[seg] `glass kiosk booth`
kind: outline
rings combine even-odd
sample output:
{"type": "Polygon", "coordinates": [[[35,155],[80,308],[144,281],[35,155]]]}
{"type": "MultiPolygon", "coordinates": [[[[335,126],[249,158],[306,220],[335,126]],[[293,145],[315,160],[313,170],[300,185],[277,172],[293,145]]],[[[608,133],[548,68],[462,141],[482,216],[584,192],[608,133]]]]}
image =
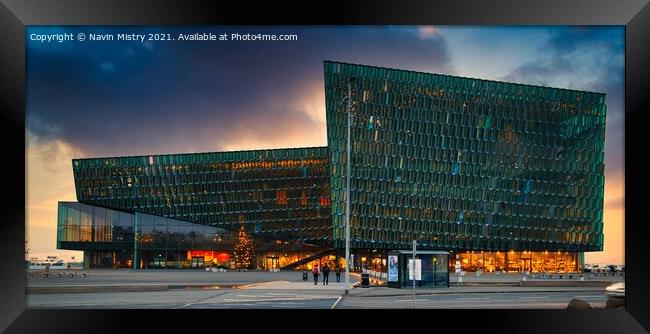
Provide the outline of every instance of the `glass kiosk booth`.
{"type": "MultiPolygon", "coordinates": [[[[445,251],[432,251],[422,250],[417,252],[415,258],[420,260],[421,266],[421,280],[416,280],[415,285],[418,288],[430,288],[449,287],[449,280],[448,263],[449,253],[445,251]]],[[[413,283],[409,278],[409,262],[412,258],[413,250],[396,250],[388,252],[387,264],[388,268],[388,287],[397,288],[411,288],[413,283]]]]}

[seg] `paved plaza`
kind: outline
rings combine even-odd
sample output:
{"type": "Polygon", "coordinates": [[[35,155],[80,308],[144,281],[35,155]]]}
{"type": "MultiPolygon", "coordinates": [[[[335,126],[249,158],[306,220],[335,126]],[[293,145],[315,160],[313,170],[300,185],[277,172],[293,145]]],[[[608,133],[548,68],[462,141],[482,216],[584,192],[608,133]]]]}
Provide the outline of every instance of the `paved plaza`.
{"type": "MultiPolygon", "coordinates": [[[[464,275],[462,284],[457,284],[455,275],[450,275],[450,288],[426,289],[398,289],[382,286],[360,287],[360,276],[357,272],[350,275],[352,288],[346,296],[344,283],[335,283],[335,275],[331,274],[329,285],[323,285],[321,280],[315,286],[310,273],[307,281],[303,281],[301,271],[262,272],[257,271],[239,272],[221,272],[166,270],[133,271],[129,270],[87,270],[87,276],[35,277],[27,281],[27,308],[106,308],[131,309],[163,308],[167,309],[184,308],[255,308],[259,309],[282,308],[413,308],[415,303],[415,308],[565,308],[571,299],[578,298],[588,302],[593,308],[604,308],[607,300],[604,287],[580,285],[578,279],[563,278],[565,286],[539,286],[523,287],[518,284],[522,278],[521,274],[464,275]]],[[[623,280],[620,276],[595,278],[585,278],[586,281],[607,279],[612,282],[623,280]]]]}
{"type": "MultiPolygon", "coordinates": [[[[203,285],[238,285],[276,281],[297,282],[302,282],[302,271],[285,270],[276,272],[262,271],[238,271],[216,272],[201,270],[141,270],[121,269],[117,270],[109,269],[94,269],[90,270],[51,270],[49,277],[43,277],[42,272],[28,271],[27,286],[48,285],[105,284],[138,284],[203,285]],[[85,273],[86,277],[80,277],[81,273],[85,273]],[[62,273],[61,277],[57,277],[58,273],[62,273]],[[69,273],[73,273],[73,277],[69,277],[69,273]]],[[[543,279],[539,273],[524,275],[517,273],[489,273],[478,275],[470,273],[461,276],[463,284],[488,284],[511,283],[518,284],[524,276],[529,280],[559,280],[567,282],[579,281],[582,276],[584,281],[603,281],[620,282],[624,281],[624,275],[598,275],[587,273],[559,274],[546,274],[543,279]]],[[[449,279],[451,286],[459,281],[455,273],[450,273],[449,279]]],[[[350,278],[352,283],[359,281],[360,273],[351,273],[350,278]]],[[[336,281],[334,273],[329,273],[330,284],[336,281]]],[[[313,282],[312,275],[308,272],[308,282],[313,282]]],[[[341,282],[345,276],[342,272],[341,282]]],[[[318,278],[322,282],[322,276],[318,278]]]]}
{"type": "MultiPolygon", "coordinates": [[[[275,281],[302,281],[302,271],[281,271],[277,272],[261,271],[238,271],[216,272],[201,270],[158,270],[154,269],[144,270],[120,269],[92,269],[90,270],[62,270],[50,271],[50,276],[46,278],[42,275],[36,275],[28,280],[28,285],[48,284],[92,284],[96,283],[107,284],[135,284],[139,283],[156,284],[214,284],[235,285],[275,281]],[[87,273],[86,278],[76,275],[72,278],[68,277],[70,273],[87,273]],[[63,274],[60,278],[56,276],[59,272],[63,274]]],[[[311,273],[308,278],[311,279],[311,273]]],[[[329,275],[333,277],[334,273],[329,275]]]]}
{"type": "Polygon", "coordinates": [[[166,309],[217,308],[253,308],[257,309],[276,308],[412,308],[415,297],[415,308],[566,308],[570,299],[579,298],[587,302],[594,308],[605,308],[606,298],[603,290],[583,288],[545,289],[524,288],[512,289],[502,287],[458,288],[427,290],[417,290],[415,295],[408,289],[392,289],[383,287],[353,288],[347,296],[336,286],[321,286],[316,287],[312,284],[279,282],[238,289],[176,289],[161,291],[146,291],[103,293],[79,293],[27,294],[27,304],[29,308],[92,308],[145,309],[162,308],[166,309]]]}

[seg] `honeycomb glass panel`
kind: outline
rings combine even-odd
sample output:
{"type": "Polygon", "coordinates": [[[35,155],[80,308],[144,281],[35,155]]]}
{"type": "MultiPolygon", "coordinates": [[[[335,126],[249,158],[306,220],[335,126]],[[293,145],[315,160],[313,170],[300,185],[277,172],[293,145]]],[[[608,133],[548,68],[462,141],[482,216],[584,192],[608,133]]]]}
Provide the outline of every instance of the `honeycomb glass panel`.
{"type": "MultiPolygon", "coordinates": [[[[362,232],[352,243],[352,247],[362,247],[371,240],[373,248],[409,248],[413,237],[435,249],[465,249],[469,246],[482,250],[521,251],[528,249],[587,251],[602,250],[602,220],[604,133],[604,94],[438,75],[336,62],[325,62],[326,115],[328,132],[328,149],[334,170],[345,170],[346,143],[347,107],[341,100],[347,93],[350,76],[357,76],[351,87],[352,108],[351,193],[351,210],[358,225],[367,230],[379,229],[378,221],[394,219],[400,223],[388,225],[389,233],[371,235],[368,240],[362,232]],[[582,229],[589,226],[598,234],[595,238],[577,237],[574,231],[582,229]],[[369,213],[365,206],[378,206],[382,209],[369,213]],[[429,229],[443,234],[428,233],[429,229]]],[[[344,211],[331,217],[335,245],[343,246],[344,211]]],[[[332,192],[345,192],[345,173],[331,173],[332,192]]],[[[345,197],[332,197],[333,205],[340,208],[345,197]]],[[[504,268],[522,266],[503,263],[504,268]]]]}

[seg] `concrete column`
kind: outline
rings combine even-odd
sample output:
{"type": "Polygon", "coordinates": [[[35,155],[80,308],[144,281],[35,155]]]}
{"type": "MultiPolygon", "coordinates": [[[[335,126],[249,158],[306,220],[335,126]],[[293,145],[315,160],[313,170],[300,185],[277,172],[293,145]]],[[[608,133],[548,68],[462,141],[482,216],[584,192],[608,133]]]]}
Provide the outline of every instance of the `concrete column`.
{"type": "Polygon", "coordinates": [[[584,263],[585,261],[584,256],[584,252],[578,252],[576,253],[577,257],[576,262],[576,266],[575,270],[577,271],[581,271],[582,268],[584,268],[584,263]]]}
{"type": "Polygon", "coordinates": [[[89,269],[92,262],[92,252],[90,251],[84,251],[83,260],[83,264],[82,262],[83,269],[89,269]]]}
{"type": "Polygon", "coordinates": [[[483,258],[482,265],[482,269],[484,273],[485,271],[485,255],[483,251],[482,256],[482,260],[483,258]]]}
{"type": "Polygon", "coordinates": [[[138,271],[139,267],[139,263],[140,259],[139,255],[139,251],[140,227],[140,219],[141,219],[140,215],[136,213],[135,215],[134,224],[134,245],[133,250],[134,248],[133,257],[133,269],[138,271]]]}

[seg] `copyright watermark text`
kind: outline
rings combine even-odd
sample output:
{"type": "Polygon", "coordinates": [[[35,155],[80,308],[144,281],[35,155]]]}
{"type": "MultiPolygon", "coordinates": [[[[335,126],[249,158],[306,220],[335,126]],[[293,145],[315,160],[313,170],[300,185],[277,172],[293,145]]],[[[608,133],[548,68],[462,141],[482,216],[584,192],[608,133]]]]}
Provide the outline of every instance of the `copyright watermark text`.
{"type": "Polygon", "coordinates": [[[298,41],[298,34],[274,34],[252,33],[242,33],[238,32],[228,33],[199,32],[189,33],[87,33],[81,32],[79,33],[39,34],[33,33],[29,35],[29,40],[44,43],[61,43],[71,41],[86,42],[105,41],[133,41],[143,43],[149,41],[212,41],[216,42],[223,41],[298,41]]]}

